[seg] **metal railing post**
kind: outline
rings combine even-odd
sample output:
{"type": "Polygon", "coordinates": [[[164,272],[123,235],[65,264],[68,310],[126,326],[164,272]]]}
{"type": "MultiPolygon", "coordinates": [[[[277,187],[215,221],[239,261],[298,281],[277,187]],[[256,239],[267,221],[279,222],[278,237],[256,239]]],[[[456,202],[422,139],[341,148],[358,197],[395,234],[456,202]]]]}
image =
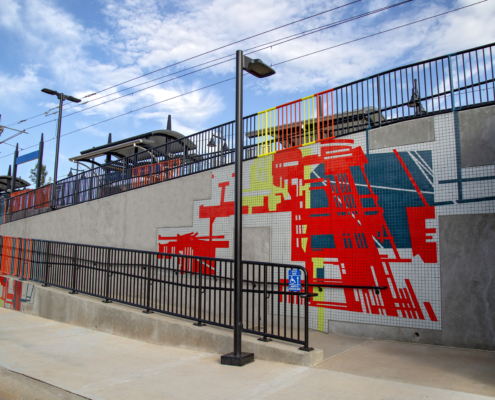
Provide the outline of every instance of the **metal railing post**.
{"type": "Polygon", "coordinates": [[[377,91],[378,103],[379,121],[379,125],[381,128],[381,98],[380,81],[380,75],[377,75],[377,91]]]}
{"type": "Polygon", "coordinates": [[[149,177],[149,181],[148,185],[151,185],[152,183],[152,178],[153,162],[153,157],[150,151],[150,168],[149,177]]]}
{"type": "Polygon", "coordinates": [[[75,290],[76,284],[76,275],[77,269],[76,265],[77,257],[77,252],[78,246],[77,243],[74,247],[73,257],[72,261],[73,265],[72,272],[72,291],[69,292],[69,294],[75,294],[79,293],[75,290]]]}
{"type": "Polygon", "coordinates": [[[151,280],[151,254],[148,255],[147,277],[146,282],[147,282],[146,287],[147,285],[146,291],[147,289],[146,302],[146,310],[143,310],[143,313],[147,313],[148,314],[153,313],[150,308],[151,280]]]}
{"type": "Polygon", "coordinates": [[[50,242],[48,242],[47,245],[47,249],[45,267],[45,275],[43,287],[47,287],[51,286],[48,284],[49,271],[50,251],[50,242]]]}
{"type": "Polygon", "coordinates": [[[183,156],[182,167],[183,165],[182,172],[183,170],[182,176],[186,175],[186,162],[185,164],[186,156],[186,144],[185,139],[182,140],[183,148],[183,156]]]}
{"type": "MultiPolygon", "coordinates": [[[[2,236],[0,236],[0,261],[2,260],[3,250],[4,237],[2,236]]],[[[1,272],[1,268],[0,266],[0,270],[1,272]]]]}
{"type": "Polygon", "coordinates": [[[125,171],[127,163],[127,158],[124,158],[122,161],[122,180],[121,178],[122,183],[121,187],[121,191],[122,193],[125,189],[124,190],[125,178],[125,171]]]}
{"type": "Polygon", "coordinates": [[[89,200],[92,200],[93,198],[93,170],[91,170],[89,171],[90,179],[90,185],[89,196],[89,200]]]}
{"type": "MultiPolygon", "coordinates": [[[[202,284],[203,276],[202,272],[203,266],[203,264],[200,260],[199,265],[199,282],[197,300],[198,318],[198,322],[193,324],[193,325],[198,326],[204,326],[207,325],[201,322],[202,310],[202,289],[203,291],[202,284]]],[[[190,261],[194,262],[194,259],[190,259],[190,261]]],[[[211,270],[211,264],[210,266],[210,272],[211,270]]]]}
{"type": "MultiPolygon", "coordinates": [[[[449,72],[449,83],[451,94],[451,98],[452,112],[456,111],[455,110],[455,101],[454,97],[453,80],[452,64],[451,59],[451,55],[448,56],[449,72]]],[[[445,87],[444,90],[445,92],[445,87]]]]}
{"type": "Polygon", "coordinates": [[[307,272],[308,271],[304,270],[305,286],[305,292],[298,297],[305,299],[304,300],[305,304],[304,305],[304,345],[298,349],[300,350],[309,352],[315,350],[311,347],[309,347],[309,299],[318,295],[316,294],[308,292],[308,281],[307,272]]]}
{"type": "Polygon", "coordinates": [[[268,295],[267,290],[268,282],[267,271],[267,267],[265,264],[264,269],[264,278],[263,286],[264,284],[263,295],[264,302],[263,309],[263,317],[264,321],[263,325],[263,337],[258,339],[260,341],[268,342],[272,340],[268,337],[267,336],[267,321],[268,317],[267,313],[268,303],[268,295]]]}
{"type": "Polygon", "coordinates": [[[111,272],[110,271],[110,255],[112,250],[111,249],[107,249],[107,253],[106,272],[106,277],[105,294],[105,298],[106,299],[101,302],[107,303],[111,303],[112,302],[109,298],[109,288],[111,272]]]}

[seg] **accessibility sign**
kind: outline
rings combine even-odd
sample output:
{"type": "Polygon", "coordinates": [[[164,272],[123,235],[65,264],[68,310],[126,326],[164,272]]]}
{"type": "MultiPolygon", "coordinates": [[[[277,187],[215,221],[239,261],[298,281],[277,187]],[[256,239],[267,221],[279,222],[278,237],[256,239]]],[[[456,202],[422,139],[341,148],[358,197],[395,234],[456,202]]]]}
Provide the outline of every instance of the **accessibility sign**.
{"type": "Polygon", "coordinates": [[[288,270],[289,278],[288,276],[289,286],[289,291],[301,291],[301,271],[298,269],[288,270]]]}

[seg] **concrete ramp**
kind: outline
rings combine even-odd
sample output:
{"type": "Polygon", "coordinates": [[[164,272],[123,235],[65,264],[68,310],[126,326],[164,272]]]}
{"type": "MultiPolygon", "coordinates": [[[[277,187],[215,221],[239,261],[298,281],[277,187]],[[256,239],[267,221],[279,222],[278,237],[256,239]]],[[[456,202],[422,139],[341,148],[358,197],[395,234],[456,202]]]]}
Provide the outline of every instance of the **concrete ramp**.
{"type": "MultiPolygon", "coordinates": [[[[72,295],[66,290],[50,287],[44,287],[40,284],[29,281],[23,281],[22,287],[23,291],[29,290],[31,294],[28,301],[21,301],[18,311],[28,314],[98,331],[155,344],[170,346],[218,354],[225,354],[231,352],[233,347],[233,334],[231,330],[210,326],[197,327],[191,321],[159,313],[147,314],[143,313],[141,309],[117,303],[103,303],[101,299],[81,294],[72,295]]],[[[308,352],[299,350],[299,345],[286,343],[278,341],[264,342],[258,340],[259,336],[243,334],[243,351],[254,353],[256,359],[278,362],[309,367],[315,366],[323,361],[323,350],[318,349],[308,352]]],[[[14,282],[18,280],[10,277],[3,277],[14,282]]],[[[9,285],[13,287],[19,285],[9,285]]]]}

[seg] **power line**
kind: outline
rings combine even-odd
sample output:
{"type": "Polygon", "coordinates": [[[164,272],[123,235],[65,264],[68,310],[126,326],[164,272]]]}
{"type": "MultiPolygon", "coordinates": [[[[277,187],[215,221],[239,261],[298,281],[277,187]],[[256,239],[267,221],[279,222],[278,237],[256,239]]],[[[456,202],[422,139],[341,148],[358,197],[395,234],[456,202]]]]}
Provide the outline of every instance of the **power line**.
{"type": "MultiPolygon", "coordinates": [[[[235,77],[233,77],[196,89],[173,97],[150,104],[127,112],[90,125],[67,133],[60,136],[63,137],[77,132],[100,124],[121,117],[153,106],[162,103],[181,97],[185,96],[189,94],[203,90],[235,79],[235,77]]],[[[23,149],[26,150],[37,146],[39,145],[33,145],[23,149]]],[[[53,139],[46,140],[45,143],[55,140],[55,138],[51,138],[53,139]]],[[[0,158],[1,159],[13,154],[11,153],[7,155],[0,158]]]]}
{"type": "MultiPolygon", "coordinates": [[[[287,42],[293,40],[319,32],[342,24],[348,23],[361,18],[387,10],[406,3],[412,2],[414,0],[405,0],[405,1],[364,13],[338,21],[305,31],[301,32],[281,38],[249,48],[244,51],[245,54],[249,54],[282,44],[287,42]],[[268,47],[260,48],[264,46],[268,47]]],[[[120,90],[88,101],[82,104],[83,105],[115,94],[159,80],[169,76],[175,75],[185,71],[228,58],[228,60],[209,66],[212,67],[235,59],[235,54],[229,54],[229,55],[221,57],[186,68],[180,71],[175,72],[120,90]]],[[[151,88],[164,83],[171,82],[168,80],[148,87],[146,88],[151,88]]],[[[75,105],[67,109],[71,109],[80,106],[80,105],[75,105]]],[[[198,70],[197,72],[210,68],[206,67],[198,70]]],[[[141,91],[141,90],[130,93],[132,94],[141,91]]],[[[126,96],[122,96],[118,98],[125,97],[126,96]]]]}
{"type": "MultiPolygon", "coordinates": [[[[166,69],[211,53],[242,42],[286,27],[312,18],[343,8],[361,1],[362,0],[356,0],[351,2],[309,16],[271,29],[239,40],[194,56],[147,73],[109,87],[85,96],[82,98],[86,98],[122,85],[157,72],[166,69]]],[[[15,125],[40,116],[44,115],[48,116],[48,113],[57,108],[55,107],[45,112],[14,123],[9,124],[9,126],[15,125]]]]}
{"type": "MultiPolygon", "coordinates": [[[[415,21],[392,28],[369,35],[346,42],[323,49],[296,57],[274,64],[274,65],[279,65],[293,61],[325,51],[349,44],[372,37],[395,30],[441,16],[474,6],[489,1],[487,0],[483,0],[478,2],[441,13],[415,21]]],[[[152,106],[196,92],[235,79],[235,77],[223,80],[207,86],[160,101],[139,108],[116,116],[90,125],[70,132],[61,136],[66,136],[71,134],[100,124],[129,114],[152,106]]],[[[25,150],[37,146],[37,144],[23,149],[25,150]]],[[[14,154],[13,153],[0,157],[0,159],[14,154]]],[[[55,139],[46,140],[48,142],[55,139]]]]}
{"type": "MultiPolygon", "coordinates": [[[[371,15],[411,2],[412,0],[405,0],[405,1],[353,16],[348,18],[295,34],[284,37],[271,42],[264,43],[245,50],[245,54],[251,54],[260,51],[292,41],[315,33],[371,15]]],[[[171,76],[197,67],[206,64],[227,58],[228,59],[179,76],[168,80],[157,83],[135,91],[103,102],[63,116],[63,118],[109,103],[134,94],[163,84],[213,67],[233,60],[236,58],[229,55],[200,64],[165,76],[171,76]]],[[[118,93],[165,77],[160,77],[114,93],[109,94],[87,102],[83,104],[116,94],[118,93]]],[[[30,127],[25,129],[30,129],[44,125],[56,121],[56,118],[30,127]]],[[[69,110],[78,106],[68,108],[69,110]]]]}
{"type": "Polygon", "coordinates": [[[186,59],[169,65],[150,72],[104,89],[95,93],[100,93],[107,90],[149,75],[164,69],[166,69],[191,60],[199,57],[222,49],[233,45],[274,31],[315,17],[338,9],[343,8],[361,1],[362,0],[356,0],[349,3],[312,15],[280,26],[248,37],[217,48],[186,59]]]}
{"type": "Polygon", "coordinates": [[[343,43],[329,47],[313,52],[300,56],[277,63],[272,66],[279,65],[302,58],[335,48],[356,42],[362,40],[385,33],[395,30],[418,23],[441,16],[473,6],[487,1],[489,0],[484,0],[465,6],[442,13],[402,25],[382,31],[369,35],[356,39],[343,43]]]}

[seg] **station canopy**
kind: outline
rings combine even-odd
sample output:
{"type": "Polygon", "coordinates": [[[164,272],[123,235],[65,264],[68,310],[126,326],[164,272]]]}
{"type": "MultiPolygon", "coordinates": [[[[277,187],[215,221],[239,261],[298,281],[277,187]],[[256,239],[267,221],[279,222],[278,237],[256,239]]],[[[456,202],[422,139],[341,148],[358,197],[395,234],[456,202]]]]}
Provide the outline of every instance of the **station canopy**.
{"type": "MultiPolygon", "coordinates": [[[[12,176],[8,175],[2,175],[4,176],[0,176],[0,192],[5,192],[10,191],[11,188],[12,176]]],[[[15,185],[15,189],[19,189],[24,188],[30,186],[30,183],[20,178],[16,178],[15,185]]]]}
{"type": "Polygon", "coordinates": [[[69,161],[76,162],[89,162],[93,164],[100,165],[95,159],[104,156],[113,156],[120,159],[154,148],[150,153],[150,157],[162,156],[166,154],[170,155],[174,155],[185,152],[186,154],[190,151],[196,149],[196,145],[192,141],[181,134],[170,129],[157,130],[103,145],[82,151],[79,156],[72,157],[69,161]],[[163,145],[170,144],[167,146],[163,145]]]}

